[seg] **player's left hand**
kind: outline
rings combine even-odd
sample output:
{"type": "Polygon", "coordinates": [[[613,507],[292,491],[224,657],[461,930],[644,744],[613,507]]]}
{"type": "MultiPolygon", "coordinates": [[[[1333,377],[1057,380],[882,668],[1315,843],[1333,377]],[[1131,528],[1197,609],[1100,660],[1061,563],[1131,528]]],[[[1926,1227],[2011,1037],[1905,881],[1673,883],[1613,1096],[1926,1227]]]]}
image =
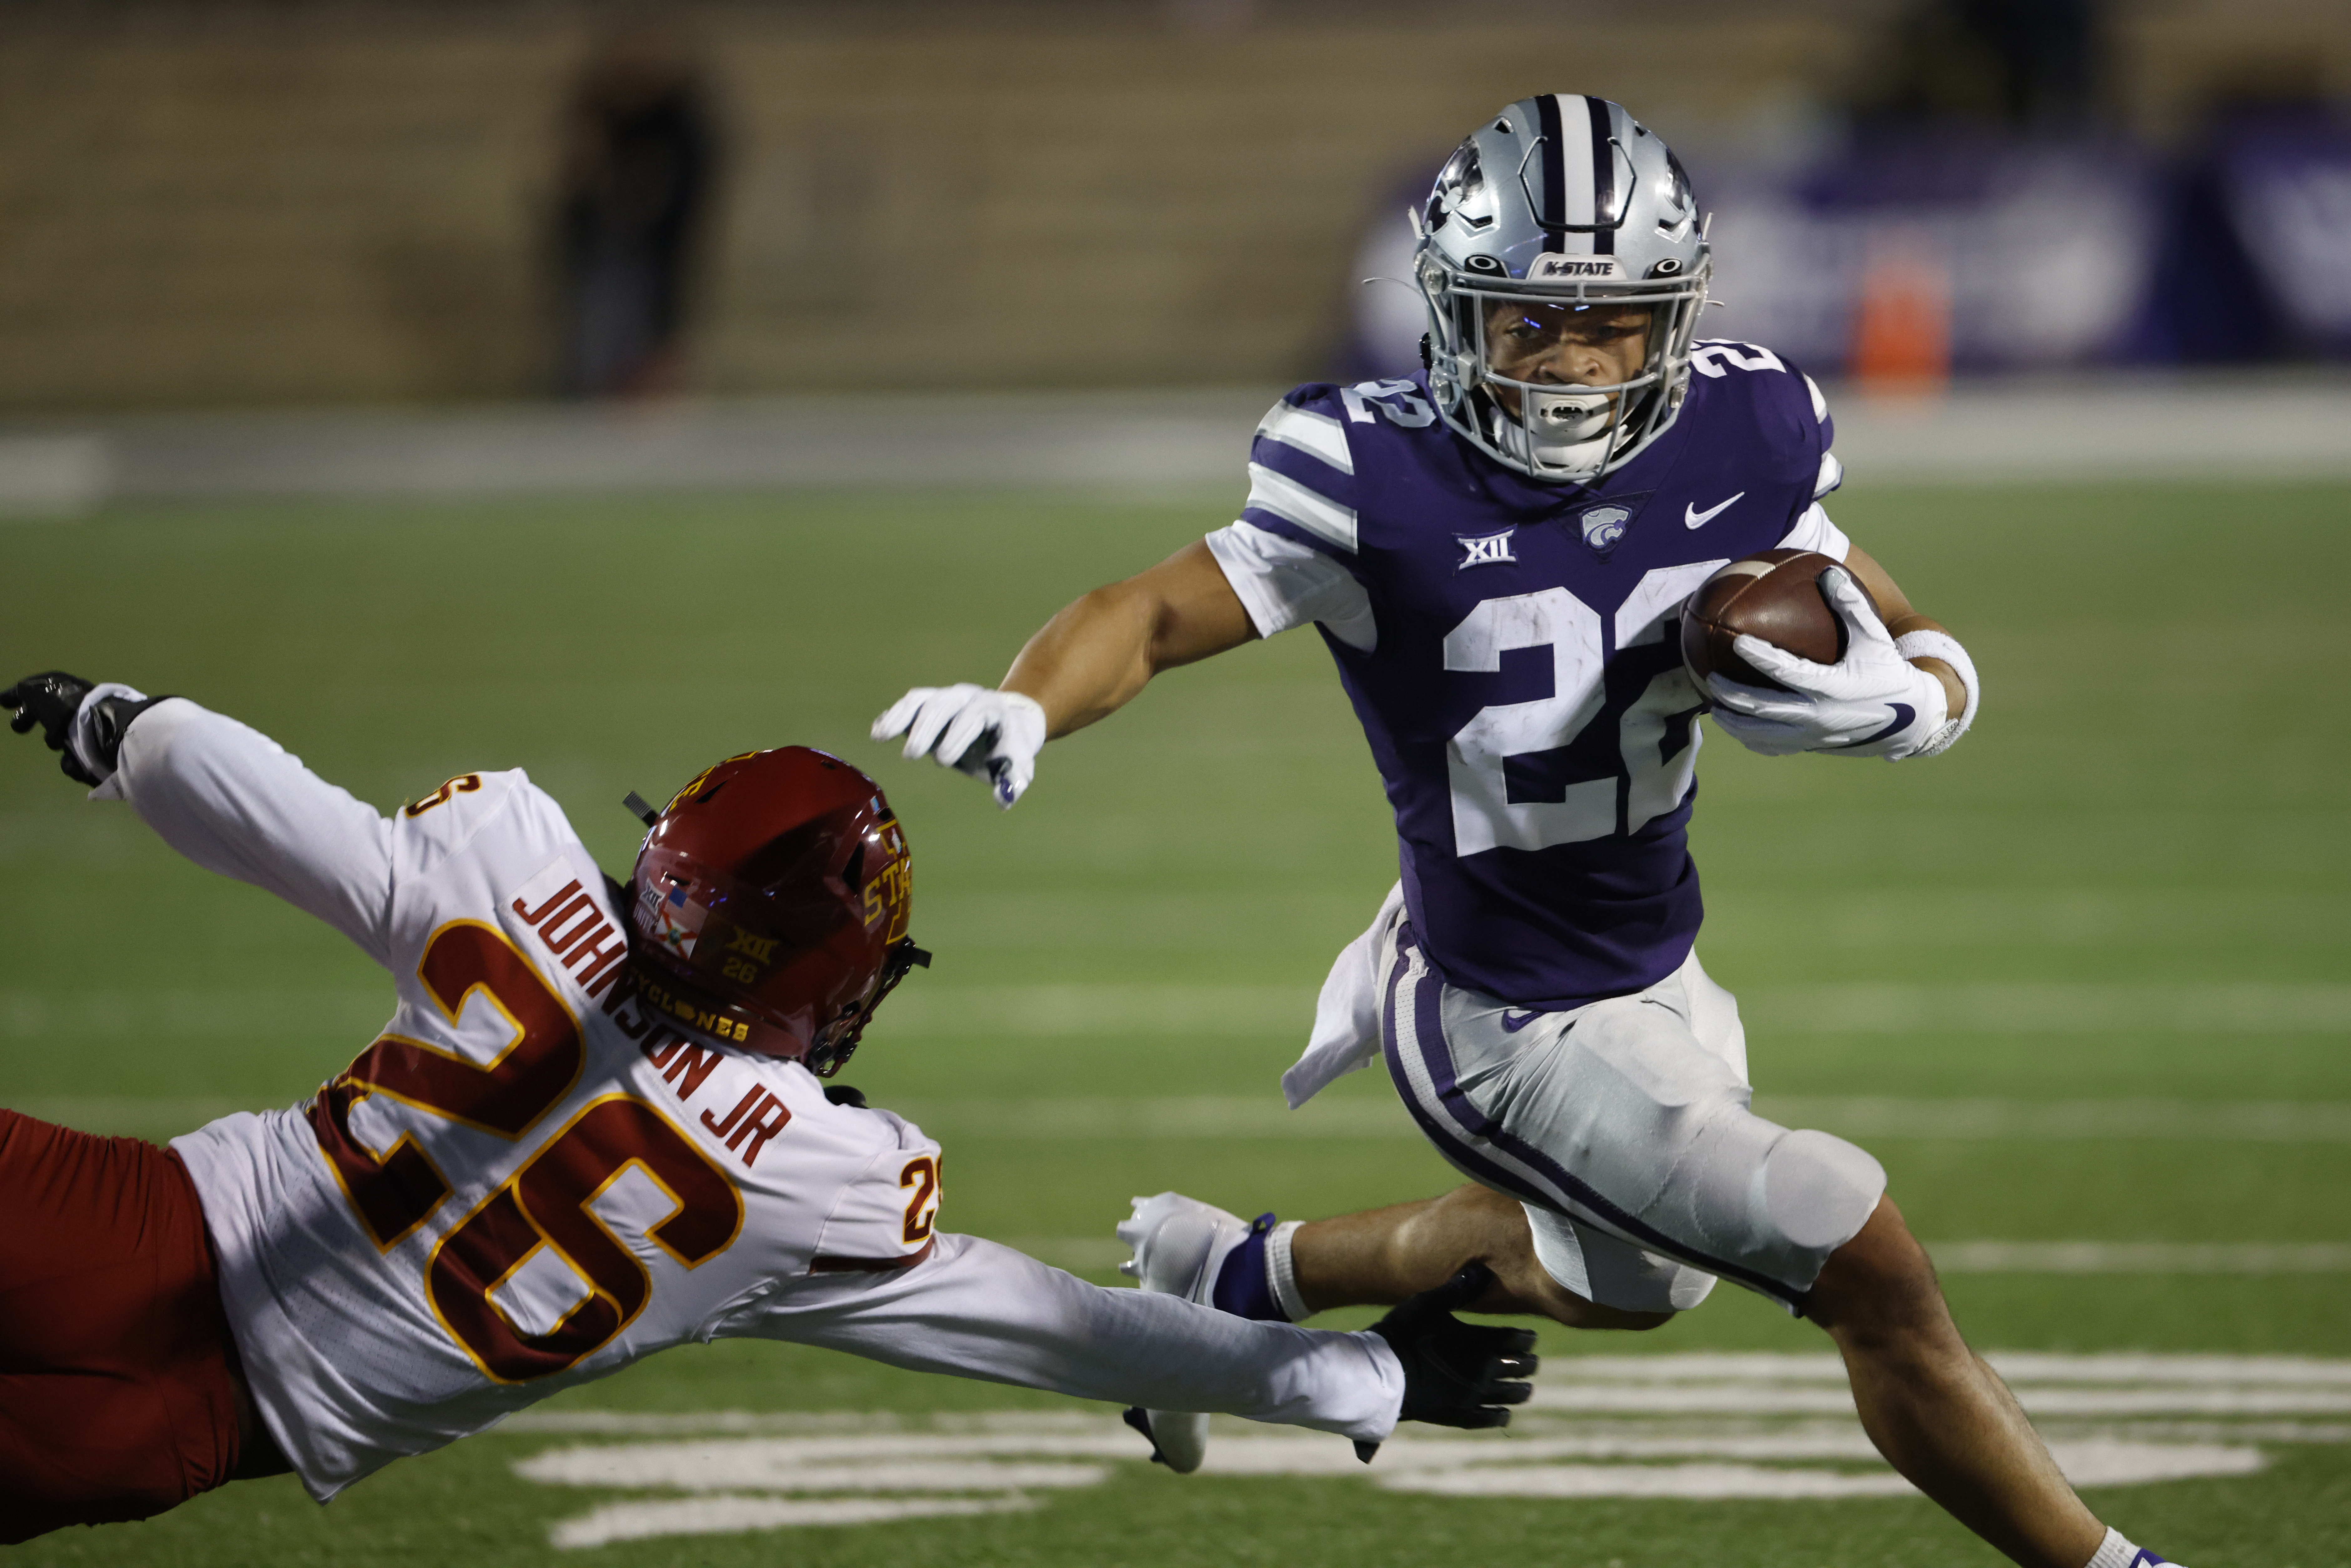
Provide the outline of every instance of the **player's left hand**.
{"type": "Polygon", "coordinates": [[[1823,591],[1847,631],[1845,655],[1834,664],[1817,664],[1750,634],[1736,638],[1733,648],[1746,663],[1789,688],[1783,692],[1709,676],[1707,682],[1718,725],[1753,751],[1776,756],[1808,751],[1900,760],[1923,749],[1947,722],[1949,703],[1941,682],[1904,658],[1869,599],[1842,569],[1822,574],[1823,591]]]}
{"type": "MultiPolygon", "coordinates": [[[[1510,1407],[1531,1396],[1531,1385],[1522,1380],[1537,1370],[1536,1334],[1529,1329],[1465,1323],[1451,1314],[1483,1294],[1493,1281],[1490,1270],[1481,1262],[1470,1262],[1443,1285],[1408,1298],[1371,1327],[1395,1350],[1406,1379],[1399,1418],[1470,1429],[1508,1426],[1510,1407]]],[[[1357,1455],[1368,1463],[1378,1444],[1358,1441],[1357,1455]]]]}
{"type": "Polygon", "coordinates": [[[94,789],[113,774],[123,729],[149,700],[132,688],[114,683],[98,685],[63,672],[51,671],[24,677],[0,693],[0,705],[13,711],[10,727],[22,735],[39,726],[48,748],[60,753],[60,770],[77,782],[94,789]]]}

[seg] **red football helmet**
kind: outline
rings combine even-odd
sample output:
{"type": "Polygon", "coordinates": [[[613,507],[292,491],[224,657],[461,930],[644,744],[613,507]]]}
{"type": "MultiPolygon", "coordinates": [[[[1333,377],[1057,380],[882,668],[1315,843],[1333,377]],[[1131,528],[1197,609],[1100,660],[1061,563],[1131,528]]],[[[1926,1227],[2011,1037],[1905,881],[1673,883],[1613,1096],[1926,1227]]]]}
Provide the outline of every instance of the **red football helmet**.
{"type": "Polygon", "coordinates": [[[848,1060],[874,1009],[912,967],[931,961],[906,936],[911,908],[911,858],[903,830],[876,783],[848,763],[812,748],[791,747],[730,757],[695,778],[653,821],[633,867],[632,967],[647,1009],[762,1054],[799,1061],[820,1077],[830,1077],[848,1060]]]}

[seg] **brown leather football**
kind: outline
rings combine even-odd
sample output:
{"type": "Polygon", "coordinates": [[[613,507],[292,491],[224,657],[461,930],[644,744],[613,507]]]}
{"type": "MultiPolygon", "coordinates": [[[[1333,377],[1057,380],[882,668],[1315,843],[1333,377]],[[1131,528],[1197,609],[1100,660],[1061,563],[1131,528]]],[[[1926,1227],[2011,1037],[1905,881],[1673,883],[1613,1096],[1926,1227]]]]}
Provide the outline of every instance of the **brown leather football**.
{"type": "MultiPolygon", "coordinates": [[[[1820,584],[1823,571],[1841,565],[1831,557],[1815,551],[1775,549],[1731,562],[1716,572],[1692,595],[1684,611],[1681,632],[1682,659],[1695,678],[1715,674],[1740,684],[1785,690],[1785,686],[1752,667],[1733,650],[1735,637],[1751,634],[1809,661],[1833,664],[1845,653],[1845,628],[1828,602],[1820,584]]],[[[1876,603],[1865,586],[1862,591],[1875,609],[1876,603]]]]}

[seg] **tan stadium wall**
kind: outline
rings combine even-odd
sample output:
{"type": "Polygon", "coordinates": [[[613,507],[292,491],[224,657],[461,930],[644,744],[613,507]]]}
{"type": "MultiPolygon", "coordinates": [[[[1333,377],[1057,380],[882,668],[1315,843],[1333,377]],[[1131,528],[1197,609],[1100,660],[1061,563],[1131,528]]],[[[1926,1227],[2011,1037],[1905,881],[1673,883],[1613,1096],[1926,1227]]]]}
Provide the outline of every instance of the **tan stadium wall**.
{"type": "MultiPolygon", "coordinates": [[[[706,8],[695,21],[730,134],[725,196],[691,345],[689,382],[703,392],[1272,382],[1312,371],[1343,327],[1347,266],[1372,206],[1405,170],[1432,168],[1474,118],[1524,92],[1566,87],[1616,96],[1666,134],[1738,124],[1791,90],[1827,93],[1865,68],[1873,27],[1893,2],[1273,5],[1193,0],[1182,5],[854,5],[706,8]]],[[[15,413],[147,407],[455,400],[530,395],[547,381],[543,235],[559,100],[597,26],[597,13],[565,7],[347,5],[301,8],[0,7],[0,410],[15,413]]],[[[2142,0],[2120,19],[2128,107],[2155,122],[2229,60],[2317,59],[2338,89],[2351,79],[2351,7],[2309,0],[2142,0]]]]}

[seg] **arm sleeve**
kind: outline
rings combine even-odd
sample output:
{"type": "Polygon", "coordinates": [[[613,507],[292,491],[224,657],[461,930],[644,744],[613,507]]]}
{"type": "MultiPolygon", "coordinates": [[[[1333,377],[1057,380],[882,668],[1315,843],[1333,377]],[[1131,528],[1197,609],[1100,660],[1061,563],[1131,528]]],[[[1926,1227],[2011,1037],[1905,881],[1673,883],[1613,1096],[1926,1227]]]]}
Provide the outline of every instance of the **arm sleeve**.
{"type": "Polygon", "coordinates": [[[967,1236],[944,1234],[928,1258],[914,1267],[885,1273],[825,1276],[791,1283],[719,1322],[715,1335],[751,1335],[829,1347],[899,1366],[1150,1408],[1222,1413],[1378,1441],[1397,1420],[1404,1391],[1403,1369],[1386,1343],[1370,1333],[1341,1333],[1247,1320],[1158,1292],[1096,1287],[996,1243],[967,1236]]]}
{"type": "Polygon", "coordinates": [[[183,698],[172,698],[141,713],[124,736],[117,771],[93,798],[125,800],[166,842],[199,866],[269,891],[340,931],[377,962],[390,967],[393,873],[392,826],[371,807],[317,777],[267,737],[183,698]]]}

